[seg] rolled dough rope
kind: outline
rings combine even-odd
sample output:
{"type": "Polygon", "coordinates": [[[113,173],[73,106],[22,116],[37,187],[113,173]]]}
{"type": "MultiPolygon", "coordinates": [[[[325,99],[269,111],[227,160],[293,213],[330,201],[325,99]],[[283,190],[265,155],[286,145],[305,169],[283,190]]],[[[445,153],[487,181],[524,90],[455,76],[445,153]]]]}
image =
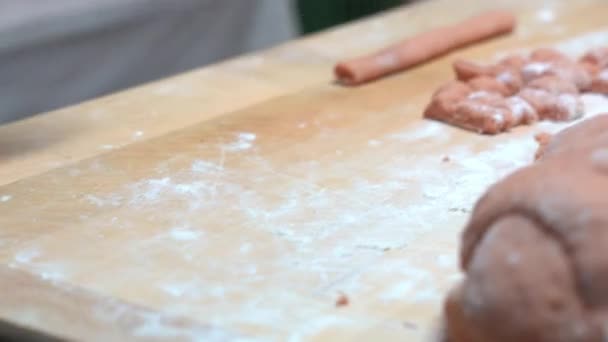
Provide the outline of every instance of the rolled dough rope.
{"type": "Polygon", "coordinates": [[[464,280],[451,291],[444,305],[449,342],[513,341],[530,342],[560,341],[585,342],[607,341],[608,335],[608,265],[608,198],[605,194],[608,190],[608,114],[603,114],[575,125],[557,134],[547,142],[543,154],[537,162],[514,173],[490,187],[477,203],[463,234],[461,246],[461,266],[465,274],[464,280]]]}
{"type": "Polygon", "coordinates": [[[491,37],[511,32],[515,26],[515,16],[508,11],[491,11],[476,16],[454,25],[438,28],[406,39],[372,54],[349,60],[339,62],[333,70],[339,82],[346,85],[358,85],[416,65],[447,53],[451,51],[491,37]]]}

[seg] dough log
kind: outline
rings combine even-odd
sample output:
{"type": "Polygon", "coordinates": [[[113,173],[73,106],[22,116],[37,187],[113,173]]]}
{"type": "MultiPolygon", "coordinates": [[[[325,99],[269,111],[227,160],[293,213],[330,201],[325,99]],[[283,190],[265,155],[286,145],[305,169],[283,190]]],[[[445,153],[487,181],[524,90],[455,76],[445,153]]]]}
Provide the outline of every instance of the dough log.
{"type": "Polygon", "coordinates": [[[491,37],[511,32],[515,26],[515,16],[507,11],[493,11],[484,13],[455,25],[443,27],[420,34],[402,41],[370,55],[340,62],[335,66],[334,72],[338,80],[344,85],[358,85],[413,66],[425,62],[454,50],[491,37]]]}

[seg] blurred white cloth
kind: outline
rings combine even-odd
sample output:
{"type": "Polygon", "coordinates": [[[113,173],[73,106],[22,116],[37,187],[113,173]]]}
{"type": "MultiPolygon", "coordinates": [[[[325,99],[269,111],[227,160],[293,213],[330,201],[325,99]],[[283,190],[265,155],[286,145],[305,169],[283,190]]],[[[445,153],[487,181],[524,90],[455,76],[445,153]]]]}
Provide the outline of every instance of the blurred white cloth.
{"type": "Polygon", "coordinates": [[[289,0],[0,0],[0,122],[14,119],[68,105],[144,82],[164,77],[236,55],[276,44],[296,36],[296,27],[289,0]]]}

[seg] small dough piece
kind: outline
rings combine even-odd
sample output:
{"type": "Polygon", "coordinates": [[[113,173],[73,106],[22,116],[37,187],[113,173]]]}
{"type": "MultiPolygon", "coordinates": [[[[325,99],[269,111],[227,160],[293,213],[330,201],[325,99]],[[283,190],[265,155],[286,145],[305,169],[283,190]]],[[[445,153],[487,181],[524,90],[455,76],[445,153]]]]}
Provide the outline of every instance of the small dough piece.
{"type": "Polygon", "coordinates": [[[527,59],[522,56],[517,55],[513,55],[504,58],[500,60],[495,69],[495,75],[496,79],[504,84],[510,91],[509,95],[513,95],[519,91],[523,87],[524,83],[523,77],[521,71],[523,67],[526,63],[527,59]]]}
{"type": "Polygon", "coordinates": [[[533,51],[530,55],[530,60],[537,62],[559,62],[570,61],[570,58],[557,50],[550,48],[538,48],[533,51]]]}
{"type": "Polygon", "coordinates": [[[500,94],[504,96],[508,96],[511,95],[511,91],[506,85],[494,78],[487,76],[479,76],[472,79],[468,82],[469,86],[476,91],[484,91],[496,93],[500,94]]]}
{"type": "Polygon", "coordinates": [[[587,70],[582,66],[561,53],[551,49],[538,49],[533,52],[530,57],[530,62],[524,65],[522,72],[524,82],[528,83],[537,78],[545,76],[555,76],[575,84],[578,89],[583,90],[589,89],[591,82],[591,76],[587,70]]]}
{"type": "Polygon", "coordinates": [[[513,126],[516,126],[522,124],[528,125],[538,121],[539,119],[538,114],[531,104],[519,96],[510,96],[505,101],[507,106],[510,110],[513,118],[513,126]]]}
{"type": "Polygon", "coordinates": [[[601,71],[600,67],[595,64],[594,64],[587,62],[583,62],[585,61],[577,63],[593,78],[601,71]]]}
{"type": "Polygon", "coordinates": [[[504,99],[500,94],[485,92],[474,92],[459,103],[452,117],[452,124],[480,133],[487,134],[496,134],[509,129],[514,125],[514,119],[512,114],[504,99]]]}
{"type": "Polygon", "coordinates": [[[526,88],[545,90],[552,94],[556,95],[563,94],[578,94],[579,92],[576,86],[572,83],[568,81],[558,77],[549,75],[540,77],[533,80],[526,85],[526,88]]]}
{"type": "Polygon", "coordinates": [[[542,132],[535,135],[534,138],[537,142],[539,145],[535,154],[535,160],[538,160],[544,155],[547,148],[553,137],[553,134],[545,132],[542,132]]]}
{"type": "Polygon", "coordinates": [[[548,76],[555,76],[575,84],[578,89],[583,90],[589,89],[591,82],[591,75],[580,64],[572,62],[532,62],[525,65],[522,71],[523,78],[525,83],[528,83],[537,78],[548,76]]]}
{"type": "Polygon", "coordinates": [[[431,102],[427,107],[424,113],[425,118],[438,120],[462,128],[480,133],[489,134],[496,134],[508,129],[513,126],[513,117],[507,104],[503,96],[497,93],[482,91],[475,91],[464,82],[455,81],[447,84],[442,87],[435,93],[431,102]]]}
{"type": "Polygon", "coordinates": [[[475,63],[474,62],[462,59],[458,59],[453,62],[452,66],[456,76],[457,80],[461,81],[466,82],[472,79],[483,76],[494,76],[494,71],[492,67],[475,63]]]}
{"type": "Polygon", "coordinates": [[[591,92],[598,93],[606,95],[608,95],[608,69],[604,69],[595,76],[591,84],[590,89],[591,92]]]}
{"type": "Polygon", "coordinates": [[[496,134],[508,129],[511,116],[507,108],[496,107],[481,103],[479,101],[471,100],[463,100],[458,106],[451,119],[451,123],[460,127],[484,134],[496,134]]]}
{"type": "MultiPolygon", "coordinates": [[[[506,96],[512,95],[518,92],[523,87],[523,78],[520,71],[522,66],[526,63],[522,56],[513,56],[502,59],[497,65],[483,65],[470,61],[461,59],[457,60],[453,63],[453,68],[457,79],[461,81],[468,82],[482,77],[486,78],[490,77],[495,79],[506,87],[506,96]]],[[[499,91],[502,93],[505,91],[499,91]]]]}
{"type": "Polygon", "coordinates": [[[513,55],[507,56],[500,60],[498,64],[499,68],[507,68],[515,70],[519,70],[520,69],[527,63],[528,59],[523,56],[515,54],[513,55]]]}
{"type": "Polygon", "coordinates": [[[496,80],[502,83],[508,90],[507,96],[515,94],[523,88],[524,82],[520,69],[512,69],[506,68],[499,71],[496,76],[496,80]]]}
{"type": "Polygon", "coordinates": [[[561,94],[554,94],[546,90],[530,88],[524,88],[519,94],[519,96],[529,103],[536,111],[540,120],[569,121],[579,118],[584,114],[584,105],[578,95],[565,93],[561,94]]]}
{"type": "Polygon", "coordinates": [[[593,70],[598,71],[603,69],[608,68],[608,47],[600,47],[602,48],[597,48],[590,51],[581,57],[579,61],[582,65],[586,65],[589,69],[589,70],[593,70]]]}
{"type": "Polygon", "coordinates": [[[431,102],[427,107],[424,113],[424,117],[443,121],[448,116],[454,112],[459,102],[468,96],[473,90],[470,86],[463,82],[457,81],[452,81],[440,87],[433,95],[431,102]]]}

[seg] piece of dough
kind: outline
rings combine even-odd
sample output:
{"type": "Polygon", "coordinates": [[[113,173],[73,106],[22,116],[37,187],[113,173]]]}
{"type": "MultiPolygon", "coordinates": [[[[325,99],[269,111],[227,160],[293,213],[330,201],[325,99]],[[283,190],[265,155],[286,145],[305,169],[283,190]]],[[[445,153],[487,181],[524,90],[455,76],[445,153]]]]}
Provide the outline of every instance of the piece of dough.
{"type": "Polygon", "coordinates": [[[602,47],[591,50],[584,55],[580,58],[579,63],[589,71],[593,75],[603,69],[608,68],[608,47],[602,47]]]}
{"type": "Polygon", "coordinates": [[[443,86],[434,94],[431,102],[427,107],[424,114],[425,117],[449,123],[462,128],[486,134],[496,134],[509,129],[524,120],[528,120],[531,107],[513,100],[507,101],[501,94],[487,90],[476,90],[466,83],[459,81],[453,81],[443,86]],[[518,110],[517,115],[512,114],[512,110],[518,110]]]}
{"type": "Polygon", "coordinates": [[[575,61],[553,49],[541,48],[532,52],[530,56],[530,61],[523,66],[522,73],[525,84],[537,78],[545,76],[555,76],[572,83],[580,90],[588,90],[591,83],[591,77],[585,68],[575,61]]]}
{"type": "Polygon", "coordinates": [[[608,338],[604,328],[608,322],[608,195],[608,114],[603,114],[566,129],[549,139],[539,160],[531,165],[517,171],[491,187],[478,201],[462,236],[461,265],[466,278],[452,290],[445,304],[448,338],[449,342],[556,342],[601,342],[608,338]]]}
{"type": "Polygon", "coordinates": [[[512,94],[511,90],[503,83],[499,81],[495,78],[487,76],[478,76],[468,81],[468,85],[475,90],[480,91],[485,91],[490,92],[497,93],[503,96],[508,96],[512,94]]]}
{"type": "Polygon", "coordinates": [[[375,53],[350,60],[342,61],[335,66],[334,73],[340,82],[347,85],[358,85],[430,60],[458,48],[495,36],[511,32],[515,26],[515,18],[512,13],[505,11],[489,11],[456,24],[435,29],[404,40],[375,53]]]}
{"type": "MultiPolygon", "coordinates": [[[[592,90],[601,93],[608,94],[608,65],[605,72],[597,73],[593,70],[608,63],[608,49],[599,49],[589,53],[578,61],[576,61],[556,50],[547,48],[541,48],[533,51],[526,57],[519,55],[508,56],[494,64],[484,65],[461,59],[456,60],[452,65],[457,80],[467,85],[476,93],[484,92],[499,94],[504,97],[502,104],[497,105],[498,101],[490,105],[472,100],[471,95],[461,99],[459,103],[445,104],[441,108],[453,110],[436,111],[437,99],[433,98],[424,113],[424,117],[439,120],[475,132],[487,134],[495,134],[507,131],[516,126],[524,124],[530,124],[538,120],[569,121],[580,118],[584,113],[584,105],[579,92],[592,90]]],[[[458,101],[457,97],[452,97],[451,101],[458,101]]]]}
{"type": "Polygon", "coordinates": [[[425,111],[425,117],[432,118],[438,120],[446,120],[455,110],[459,102],[473,92],[473,90],[470,86],[463,82],[457,81],[452,81],[442,86],[433,94],[431,102],[427,107],[425,111]]]}
{"type": "Polygon", "coordinates": [[[523,78],[520,71],[525,63],[525,59],[520,56],[510,56],[501,60],[495,65],[482,65],[469,61],[461,59],[455,60],[452,66],[457,80],[465,82],[471,82],[476,79],[483,78],[492,78],[506,87],[506,91],[500,91],[506,96],[512,95],[518,92],[523,85],[523,78]]]}
{"type": "Polygon", "coordinates": [[[598,71],[598,72],[593,79],[590,87],[590,91],[596,93],[605,94],[603,95],[608,95],[608,68],[598,71]]]}

